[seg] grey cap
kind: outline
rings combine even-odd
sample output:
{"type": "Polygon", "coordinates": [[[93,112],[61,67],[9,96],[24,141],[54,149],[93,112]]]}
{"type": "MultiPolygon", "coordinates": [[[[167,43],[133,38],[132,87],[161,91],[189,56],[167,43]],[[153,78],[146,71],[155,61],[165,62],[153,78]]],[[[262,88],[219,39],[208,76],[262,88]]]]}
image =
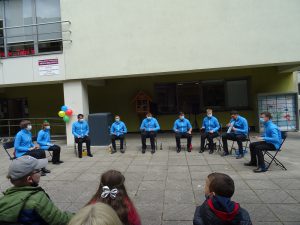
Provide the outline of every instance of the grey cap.
{"type": "Polygon", "coordinates": [[[13,180],[16,180],[21,178],[31,173],[35,170],[37,170],[46,167],[48,163],[48,159],[37,159],[33,157],[29,156],[25,155],[27,156],[22,156],[12,161],[11,165],[9,167],[8,173],[8,177],[13,180]]]}

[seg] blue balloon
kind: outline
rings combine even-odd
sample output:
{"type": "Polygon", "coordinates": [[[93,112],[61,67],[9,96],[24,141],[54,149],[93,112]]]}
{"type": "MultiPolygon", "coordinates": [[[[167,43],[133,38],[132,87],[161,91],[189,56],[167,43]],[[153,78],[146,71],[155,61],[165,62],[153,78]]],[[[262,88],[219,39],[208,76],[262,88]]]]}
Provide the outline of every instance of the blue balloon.
{"type": "Polygon", "coordinates": [[[68,107],[64,105],[64,106],[61,107],[61,111],[62,111],[66,112],[68,109],[68,107]]]}

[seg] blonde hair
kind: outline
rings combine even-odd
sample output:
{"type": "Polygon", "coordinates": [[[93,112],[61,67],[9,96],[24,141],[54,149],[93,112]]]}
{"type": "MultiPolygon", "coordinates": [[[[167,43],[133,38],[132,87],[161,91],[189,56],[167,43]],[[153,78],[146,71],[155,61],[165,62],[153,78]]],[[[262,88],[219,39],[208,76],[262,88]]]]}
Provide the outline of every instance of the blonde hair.
{"type": "Polygon", "coordinates": [[[108,205],[104,203],[95,203],[97,204],[92,204],[85,207],[80,210],[70,221],[68,225],[122,225],[122,223],[119,218],[115,211],[108,205]]]}
{"type": "Polygon", "coordinates": [[[209,108],[205,111],[208,113],[212,113],[212,109],[209,108]]]}

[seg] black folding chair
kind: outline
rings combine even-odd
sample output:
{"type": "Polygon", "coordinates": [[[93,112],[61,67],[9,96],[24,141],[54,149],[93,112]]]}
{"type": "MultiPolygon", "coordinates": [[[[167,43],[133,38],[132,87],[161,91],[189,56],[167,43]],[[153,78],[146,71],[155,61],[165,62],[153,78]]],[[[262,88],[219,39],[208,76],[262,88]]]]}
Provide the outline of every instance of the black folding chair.
{"type": "MultiPolygon", "coordinates": [[[[33,136],[32,138],[32,142],[36,142],[37,140],[37,136],[33,136]]],[[[48,157],[51,157],[50,163],[52,160],[53,155],[52,155],[51,151],[46,151],[50,154],[49,155],[48,157]]]]}
{"type": "MultiPolygon", "coordinates": [[[[244,144],[243,145],[243,149],[245,153],[249,147],[251,142],[250,137],[250,127],[248,127],[248,133],[246,139],[241,142],[246,143],[244,144]]],[[[234,145],[236,141],[232,141],[232,145],[230,150],[230,154],[232,154],[233,149],[236,150],[234,147],[234,145]]]]}
{"type": "MultiPolygon", "coordinates": [[[[220,127],[218,131],[218,136],[213,139],[217,141],[215,142],[214,143],[214,149],[219,151],[220,153],[222,150],[222,124],[220,124],[220,127]]],[[[205,140],[205,149],[209,149],[209,144],[206,138],[205,140]]]]}
{"type": "Polygon", "coordinates": [[[275,162],[275,164],[281,168],[281,169],[286,170],[287,170],[285,166],[276,158],[277,154],[281,151],[281,148],[287,137],[287,132],[283,131],[281,131],[282,141],[280,146],[278,150],[268,150],[264,150],[264,156],[266,155],[272,160],[269,162],[265,160],[265,162],[269,165],[265,168],[268,170],[272,163],[275,162]],[[269,152],[273,152],[275,151],[275,154],[274,155],[269,152]]]}
{"type": "Polygon", "coordinates": [[[2,144],[3,148],[7,154],[10,160],[12,160],[16,159],[15,154],[14,156],[14,152],[12,156],[9,152],[9,148],[10,149],[14,148],[14,140],[10,141],[7,142],[2,144]]]}

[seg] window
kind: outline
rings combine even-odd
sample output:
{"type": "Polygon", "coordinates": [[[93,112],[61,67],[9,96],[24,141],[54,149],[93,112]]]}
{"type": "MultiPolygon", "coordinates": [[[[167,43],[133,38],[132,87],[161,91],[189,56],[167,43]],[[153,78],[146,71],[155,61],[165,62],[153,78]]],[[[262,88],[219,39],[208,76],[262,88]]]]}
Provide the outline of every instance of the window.
{"type": "Polygon", "coordinates": [[[0,1],[0,15],[4,13],[5,17],[2,16],[2,25],[0,17],[0,28],[2,28],[0,35],[0,42],[2,49],[0,46],[0,53],[1,57],[7,57],[31,55],[48,52],[62,51],[62,30],[60,12],[60,0],[10,0],[8,1],[0,1]]]}
{"type": "Polygon", "coordinates": [[[172,114],[181,111],[186,113],[197,114],[201,111],[204,111],[208,108],[212,108],[216,110],[244,109],[249,107],[248,90],[248,80],[244,79],[245,80],[220,80],[198,81],[192,82],[170,83],[163,83],[154,85],[155,98],[155,102],[154,104],[158,114],[172,114]]]}
{"type": "Polygon", "coordinates": [[[186,113],[191,113],[195,114],[199,113],[200,109],[200,87],[199,82],[193,82],[189,83],[178,83],[177,86],[177,91],[178,107],[178,111],[182,111],[186,113]]]}
{"type": "Polygon", "coordinates": [[[160,114],[175,113],[177,112],[176,93],[176,84],[174,83],[172,84],[159,84],[155,85],[155,92],[156,108],[157,106],[156,112],[160,114]]]}

